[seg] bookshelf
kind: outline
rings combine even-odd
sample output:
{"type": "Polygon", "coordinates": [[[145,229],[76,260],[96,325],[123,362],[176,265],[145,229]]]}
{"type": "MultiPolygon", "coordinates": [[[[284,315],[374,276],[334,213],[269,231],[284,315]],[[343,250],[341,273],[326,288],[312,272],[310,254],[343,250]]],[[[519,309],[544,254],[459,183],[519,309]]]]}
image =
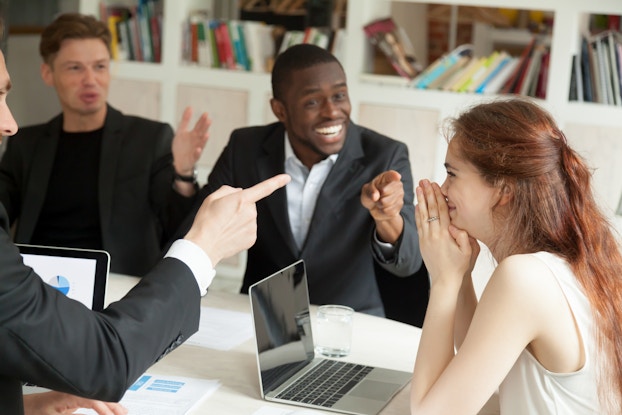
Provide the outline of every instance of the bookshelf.
{"type": "MultiPolygon", "coordinates": [[[[163,4],[162,63],[115,62],[112,68],[114,81],[111,88],[111,103],[126,112],[161,119],[175,126],[185,105],[192,105],[197,113],[207,110],[214,121],[210,131],[210,140],[199,164],[200,177],[203,181],[234,128],[274,121],[268,102],[271,95],[269,74],[208,68],[185,64],[181,58],[182,26],[191,11],[205,7],[209,2],[198,0],[161,0],[163,4]]],[[[443,163],[446,144],[439,131],[442,120],[477,102],[492,98],[487,95],[414,89],[407,86],[407,80],[397,76],[375,75],[370,69],[374,51],[363,30],[363,26],[371,21],[390,16],[407,31],[416,48],[420,47],[421,25],[425,25],[425,0],[352,0],[347,8],[345,55],[341,61],[347,74],[352,104],[352,118],[357,122],[403,141],[408,145],[415,180],[425,177],[440,181],[444,179],[443,163]]],[[[550,0],[544,4],[541,0],[434,0],[436,4],[545,10],[554,15],[554,28],[550,38],[550,76],[545,99],[538,101],[553,113],[569,139],[595,169],[594,179],[597,193],[606,209],[611,212],[614,224],[622,231],[622,217],[614,215],[622,196],[622,169],[617,161],[622,158],[622,107],[568,101],[572,55],[580,51],[581,34],[587,33],[590,16],[596,13],[622,15],[622,3],[618,0],[550,0]]],[[[98,15],[100,0],[79,0],[79,11],[98,15]]]]}

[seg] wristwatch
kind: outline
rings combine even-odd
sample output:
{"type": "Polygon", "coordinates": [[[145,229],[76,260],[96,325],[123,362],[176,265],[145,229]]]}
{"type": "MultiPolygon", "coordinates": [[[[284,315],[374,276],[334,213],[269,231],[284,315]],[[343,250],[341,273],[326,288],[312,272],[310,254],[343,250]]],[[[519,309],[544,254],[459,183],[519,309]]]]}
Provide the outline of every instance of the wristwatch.
{"type": "Polygon", "coordinates": [[[192,174],[192,175],[187,176],[178,174],[176,171],[174,174],[174,179],[177,180],[190,183],[195,183],[197,182],[198,172],[196,168],[194,168],[192,174]]]}

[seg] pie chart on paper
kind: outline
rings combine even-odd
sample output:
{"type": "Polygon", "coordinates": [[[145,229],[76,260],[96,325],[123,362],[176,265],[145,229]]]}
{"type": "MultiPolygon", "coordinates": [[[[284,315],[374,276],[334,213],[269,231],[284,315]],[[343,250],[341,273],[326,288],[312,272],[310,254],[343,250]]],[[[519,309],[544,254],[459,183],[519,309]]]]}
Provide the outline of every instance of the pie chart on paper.
{"type": "Polygon", "coordinates": [[[67,295],[70,289],[70,284],[68,279],[62,276],[59,275],[52,278],[48,281],[48,284],[55,288],[59,291],[65,295],[67,295]]]}

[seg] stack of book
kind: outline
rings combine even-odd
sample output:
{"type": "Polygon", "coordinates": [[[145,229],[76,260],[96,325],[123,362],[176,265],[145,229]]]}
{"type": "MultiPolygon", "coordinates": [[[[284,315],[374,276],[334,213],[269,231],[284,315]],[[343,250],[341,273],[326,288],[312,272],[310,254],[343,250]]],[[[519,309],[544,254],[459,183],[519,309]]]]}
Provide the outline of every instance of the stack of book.
{"type": "Polygon", "coordinates": [[[618,106],[622,106],[622,33],[609,30],[593,36],[582,35],[581,52],[573,56],[569,100],[574,101],[592,102],[618,106]]]}
{"type": "Polygon", "coordinates": [[[512,56],[504,51],[494,51],[488,56],[478,57],[473,55],[473,46],[469,44],[462,45],[441,57],[431,64],[412,81],[411,85],[416,88],[442,90],[446,91],[488,94],[511,93],[531,96],[545,99],[548,76],[548,71],[550,51],[546,45],[534,36],[518,57],[512,56]]]}
{"type": "Polygon", "coordinates": [[[111,49],[112,58],[116,60],[128,60],[148,62],[161,62],[162,16],[162,2],[158,0],[138,0],[137,4],[129,6],[121,5],[108,5],[104,2],[100,3],[100,19],[107,23],[112,36],[111,49]]]}
{"type": "Polygon", "coordinates": [[[257,72],[271,71],[271,64],[278,53],[293,45],[301,43],[313,43],[334,53],[338,58],[342,54],[344,30],[335,31],[324,28],[307,27],[304,31],[296,30],[288,30],[284,32],[278,45],[274,33],[285,29],[256,21],[210,19],[208,11],[195,11],[189,15],[184,30],[183,61],[207,67],[257,72]]]}

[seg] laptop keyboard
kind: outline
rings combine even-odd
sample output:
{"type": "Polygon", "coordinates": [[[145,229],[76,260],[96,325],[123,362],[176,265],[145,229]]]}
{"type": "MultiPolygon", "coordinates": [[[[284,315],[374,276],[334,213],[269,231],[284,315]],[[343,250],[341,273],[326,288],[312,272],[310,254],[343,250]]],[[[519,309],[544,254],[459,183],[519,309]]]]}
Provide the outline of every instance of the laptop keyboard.
{"type": "Polygon", "coordinates": [[[276,396],[276,398],[321,406],[330,408],[342,397],[364,378],[374,367],[357,364],[331,360],[327,359],[308,372],[291,385],[276,396]]]}

